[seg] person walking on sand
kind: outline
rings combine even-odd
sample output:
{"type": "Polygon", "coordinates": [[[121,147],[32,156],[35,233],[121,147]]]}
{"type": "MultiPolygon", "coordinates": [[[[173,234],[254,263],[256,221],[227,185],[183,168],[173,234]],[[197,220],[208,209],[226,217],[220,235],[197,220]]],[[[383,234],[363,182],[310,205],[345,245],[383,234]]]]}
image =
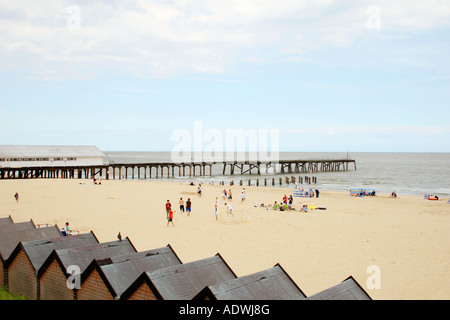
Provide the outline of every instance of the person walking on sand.
{"type": "Polygon", "coordinates": [[[171,209],[168,214],[168,218],[167,227],[169,226],[169,223],[172,223],[172,226],[174,226],[173,219],[173,212],[171,209]]]}
{"type": "Polygon", "coordinates": [[[216,221],[218,221],[218,206],[219,205],[215,204],[214,213],[216,221]]]}
{"type": "Polygon", "coordinates": [[[17,203],[18,201],[19,203],[19,195],[17,191],[14,196],[14,197],[17,203]]]}
{"type": "Polygon", "coordinates": [[[171,204],[169,200],[168,199],[165,206],[166,210],[166,215],[168,219],[169,213],[171,210],[171,204]]]}
{"type": "Polygon", "coordinates": [[[244,202],[246,200],[245,189],[244,187],[241,194],[241,202],[244,202]]]}
{"type": "Polygon", "coordinates": [[[228,195],[228,199],[231,203],[232,199],[232,193],[231,189],[229,189],[228,195]]]}
{"type": "Polygon", "coordinates": [[[191,201],[189,197],[188,200],[186,202],[186,208],[187,216],[189,216],[191,212],[191,201]]]}
{"type": "Polygon", "coordinates": [[[181,198],[180,197],[179,203],[180,209],[180,213],[183,212],[185,212],[184,205],[184,200],[181,198]]]}

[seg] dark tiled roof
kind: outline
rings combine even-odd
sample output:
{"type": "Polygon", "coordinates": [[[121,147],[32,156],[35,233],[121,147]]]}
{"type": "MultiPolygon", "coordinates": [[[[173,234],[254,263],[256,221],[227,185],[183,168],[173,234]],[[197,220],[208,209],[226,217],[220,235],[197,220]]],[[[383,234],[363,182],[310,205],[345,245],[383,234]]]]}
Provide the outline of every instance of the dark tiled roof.
{"type": "MultiPolygon", "coordinates": [[[[91,264],[97,263],[97,266],[91,266],[96,268],[98,272],[102,274],[106,284],[110,289],[113,296],[116,297],[120,297],[123,292],[127,290],[134,281],[144,272],[148,271],[148,272],[167,267],[181,264],[181,262],[170,246],[141,252],[134,253],[127,255],[113,257],[100,261],[96,261],[91,264]]],[[[87,277],[89,272],[87,271],[83,278],[83,282],[87,277]]]]}
{"type": "Polygon", "coordinates": [[[307,300],[372,300],[371,298],[352,276],[351,276],[345,280],[341,283],[335,286],[313,295],[307,298],[307,300]]]}
{"type": "Polygon", "coordinates": [[[18,231],[24,230],[35,229],[36,227],[33,221],[31,220],[26,222],[12,223],[6,223],[0,224],[0,237],[2,233],[18,231]]]}
{"type": "Polygon", "coordinates": [[[14,223],[11,217],[11,216],[8,217],[0,218],[0,226],[3,225],[9,225],[14,223]]]}
{"type": "Polygon", "coordinates": [[[218,253],[216,256],[209,258],[188,263],[161,269],[151,272],[145,272],[146,276],[151,283],[155,290],[155,295],[159,298],[166,300],[189,300],[195,297],[204,287],[228,281],[237,277],[218,253]]]}
{"type": "Polygon", "coordinates": [[[89,233],[70,236],[60,237],[49,239],[43,239],[31,241],[22,242],[21,249],[24,250],[27,256],[35,270],[38,270],[49,256],[53,250],[64,249],[78,247],[95,244],[99,243],[92,231],[89,233]]]}
{"type": "Polygon", "coordinates": [[[214,285],[206,287],[202,292],[197,295],[196,299],[205,299],[205,298],[221,300],[304,300],[306,296],[279,264],[272,268],[259,272],[214,285]]]}
{"type": "Polygon", "coordinates": [[[95,259],[105,259],[113,256],[129,254],[137,251],[127,237],[125,240],[93,244],[84,246],[61,249],[54,250],[46,260],[38,272],[38,277],[41,277],[44,272],[53,259],[57,259],[64,269],[67,270],[69,266],[75,265],[80,268],[81,273],[83,273],[88,265],[95,259]]]}
{"type": "Polygon", "coordinates": [[[49,239],[58,237],[62,237],[58,227],[55,226],[53,227],[38,228],[24,229],[15,231],[5,232],[0,232],[0,253],[1,257],[4,261],[8,260],[11,255],[13,251],[17,249],[20,242],[43,239],[49,239]]]}

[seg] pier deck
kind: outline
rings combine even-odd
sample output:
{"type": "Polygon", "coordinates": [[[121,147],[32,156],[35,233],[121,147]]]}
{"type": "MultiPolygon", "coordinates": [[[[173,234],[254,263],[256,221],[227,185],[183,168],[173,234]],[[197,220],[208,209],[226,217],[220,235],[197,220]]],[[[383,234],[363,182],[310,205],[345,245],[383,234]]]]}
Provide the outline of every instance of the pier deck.
{"type": "Polygon", "coordinates": [[[92,179],[97,176],[101,176],[104,179],[128,178],[128,174],[131,173],[131,178],[136,178],[141,179],[167,177],[175,177],[177,172],[179,177],[192,176],[213,176],[213,166],[222,166],[222,175],[237,175],[275,173],[285,174],[288,173],[307,173],[324,172],[345,171],[349,171],[349,165],[353,164],[354,171],[356,168],[356,161],[348,159],[336,159],[328,160],[281,160],[277,162],[248,161],[209,162],[161,163],[112,163],[104,165],[88,166],[62,166],[40,167],[22,167],[18,168],[0,167],[0,179],[56,178],[65,178],[92,179]]]}

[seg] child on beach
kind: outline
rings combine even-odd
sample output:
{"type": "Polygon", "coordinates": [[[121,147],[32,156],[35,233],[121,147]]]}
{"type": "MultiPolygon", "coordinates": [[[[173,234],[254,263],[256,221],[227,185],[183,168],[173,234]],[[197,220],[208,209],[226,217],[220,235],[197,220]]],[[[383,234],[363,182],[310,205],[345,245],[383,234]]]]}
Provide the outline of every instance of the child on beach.
{"type": "Polygon", "coordinates": [[[19,195],[17,191],[14,196],[14,197],[17,203],[18,201],[19,203],[19,195]]]}
{"type": "Polygon", "coordinates": [[[173,212],[174,211],[170,210],[168,216],[167,228],[169,225],[169,223],[172,223],[172,226],[174,226],[173,221],[173,212]]]}
{"type": "Polygon", "coordinates": [[[229,189],[228,196],[228,200],[231,201],[232,201],[232,193],[231,189],[229,189]]]}
{"type": "Polygon", "coordinates": [[[273,209],[276,210],[280,207],[279,206],[277,202],[276,200],[273,206],[273,209]]]}
{"type": "Polygon", "coordinates": [[[168,219],[168,217],[169,213],[171,209],[171,204],[169,200],[168,199],[165,206],[166,211],[166,215],[168,219]]]}

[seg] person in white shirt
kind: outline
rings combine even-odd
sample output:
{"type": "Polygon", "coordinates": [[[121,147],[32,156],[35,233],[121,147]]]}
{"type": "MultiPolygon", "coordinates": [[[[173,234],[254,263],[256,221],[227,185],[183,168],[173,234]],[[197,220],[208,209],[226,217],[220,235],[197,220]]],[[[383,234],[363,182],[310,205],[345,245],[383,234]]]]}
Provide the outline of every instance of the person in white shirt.
{"type": "Polygon", "coordinates": [[[225,203],[225,206],[227,206],[227,212],[228,216],[230,213],[233,217],[232,208],[232,207],[230,203],[226,204],[228,203],[225,203]]]}

